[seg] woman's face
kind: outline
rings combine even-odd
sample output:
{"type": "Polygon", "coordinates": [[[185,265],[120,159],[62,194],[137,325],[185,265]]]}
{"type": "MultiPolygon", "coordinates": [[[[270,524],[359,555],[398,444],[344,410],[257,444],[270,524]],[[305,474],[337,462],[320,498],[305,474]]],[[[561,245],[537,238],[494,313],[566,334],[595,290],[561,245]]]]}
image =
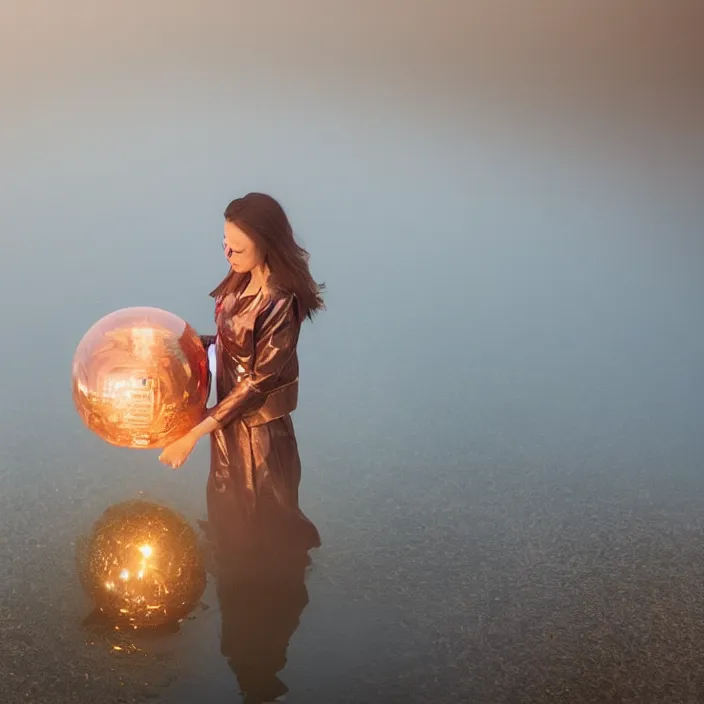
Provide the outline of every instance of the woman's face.
{"type": "Polygon", "coordinates": [[[254,241],[233,223],[225,220],[224,230],[223,247],[225,255],[231,267],[236,273],[243,274],[248,273],[264,262],[264,256],[254,241]]]}

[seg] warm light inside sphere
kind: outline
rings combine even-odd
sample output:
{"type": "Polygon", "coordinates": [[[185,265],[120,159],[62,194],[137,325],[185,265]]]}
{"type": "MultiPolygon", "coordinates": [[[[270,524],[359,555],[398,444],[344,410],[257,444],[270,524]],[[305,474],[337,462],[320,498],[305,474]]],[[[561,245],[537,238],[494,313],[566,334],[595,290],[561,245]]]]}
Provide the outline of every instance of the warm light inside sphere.
{"type": "Polygon", "coordinates": [[[162,506],[142,501],[135,501],[117,505],[108,510],[96,525],[86,548],[81,567],[84,584],[96,605],[103,613],[117,621],[124,621],[135,628],[155,626],[181,619],[190,612],[197,602],[205,586],[205,574],[195,533],[186,521],[176,513],[162,506]]]}
{"type": "Polygon", "coordinates": [[[139,548],[140,551],[145,558],[150,558],[153,552],[153,551],[152,547],[148,545],[144,545],[139,548]]]}

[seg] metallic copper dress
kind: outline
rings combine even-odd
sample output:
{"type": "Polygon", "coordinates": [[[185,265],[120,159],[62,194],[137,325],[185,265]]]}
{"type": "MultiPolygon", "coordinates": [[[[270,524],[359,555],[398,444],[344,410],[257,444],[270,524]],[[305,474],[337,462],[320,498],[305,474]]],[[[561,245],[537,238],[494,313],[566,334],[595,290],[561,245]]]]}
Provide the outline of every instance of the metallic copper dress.
{"type": "Polygon", "coordinates": [[[290,413],[296,408],[298,395],[298,369],[297,346],[301,322],[295,297],[286,293],[261,291],[255,295],[244,295],[246,279],[232,291],[221,293],[216,300],[216,370],[217,404],[207,413],[220,423],[221,428],[211,434],[211,465],[207,488],[208,533],[220,562],[226,562],[240,550],[273,552],[282,555],[320,546],[320,537],[314,524],[299,509],[298,492],[301,475],[300,457],[290,413]]]}

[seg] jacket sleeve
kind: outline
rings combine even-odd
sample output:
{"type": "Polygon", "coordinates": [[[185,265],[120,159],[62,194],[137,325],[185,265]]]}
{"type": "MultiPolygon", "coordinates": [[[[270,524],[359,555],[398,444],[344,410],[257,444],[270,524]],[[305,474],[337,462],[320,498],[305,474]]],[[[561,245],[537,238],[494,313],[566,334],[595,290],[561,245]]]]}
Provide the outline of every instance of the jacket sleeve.
{"type": "Polygon", "coordinates": [[[252,370],[243,373],[230,393],[208,411],[207,415],[215,419],[222,426],[226,426],[239,417],[257,409],[266,399],[267,395],[276,390],[279,385],[279,375],[295,352],[298,338],[298,326],[293,297],[278,300],[278,301],[262,315],[264,319],[259,330],[255,330],[255,357],[252,370]]]}

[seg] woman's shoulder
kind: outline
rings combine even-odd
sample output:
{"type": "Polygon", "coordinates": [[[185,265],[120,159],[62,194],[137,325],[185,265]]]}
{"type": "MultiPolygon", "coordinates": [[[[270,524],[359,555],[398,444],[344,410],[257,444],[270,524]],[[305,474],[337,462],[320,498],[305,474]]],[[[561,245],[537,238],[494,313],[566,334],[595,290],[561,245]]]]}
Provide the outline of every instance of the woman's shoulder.
{"type": "Polygon", "coordinates": [[[289,319],[298,320],[298,310],[296,295],[274,285],[267,288],[261,310],[258,316],[259,322],[263,325],[280,322],[289,319]]]}

